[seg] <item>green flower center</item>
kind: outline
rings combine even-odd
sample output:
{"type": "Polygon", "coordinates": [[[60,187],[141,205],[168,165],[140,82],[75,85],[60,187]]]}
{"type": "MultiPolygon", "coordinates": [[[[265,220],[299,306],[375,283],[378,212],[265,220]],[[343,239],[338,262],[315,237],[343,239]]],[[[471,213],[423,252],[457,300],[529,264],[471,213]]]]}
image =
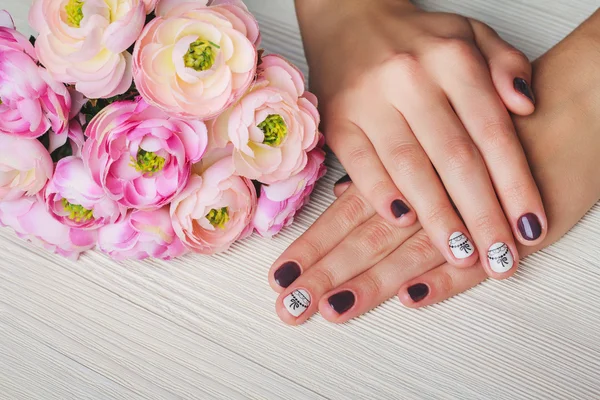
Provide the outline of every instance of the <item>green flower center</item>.
{"type": "Polygon", "coordinates": [[[69,212],[68,218],[76,222],[86,222],[93,219],[93,211],[85,208],[83,206],[75,204],[71,204],[67,199],[63,198],[62,201],[62,205],[65,211],[69,212]]]}
{"type": "Polygon", "coordinates": [[[67,23],[69,26],[79,28],[81,21],[84,18],[82,9],[84,2],[81,0],[69,0],[65,8],[67,15],[67,23]]]}
{"type": "Polygon", "coordinates": [[[287,127],[283,118],[279,115],[275,114],[267,115],[267,118],[256,127],[262,130],[264,134],[264,138],[263,143],[273,147],[279,146],[287,134],[287,127]]]}
{"type": "Polygon", "coordinates": [[[205,71],[211,68],[214,64],[217,52],[215,49],[219,49],[221,47],[212,42],[203,40],[199,38],[198,40],[190,44],[188,51],[184,56],[184,65],[197,71],[205,71]]]}
{"type": "Polygon", "coordinates": [[[132,156],[132,165],[137,171],[146,174],[147,172],[151,176],[155,173],[160,171],[164,168],[165,162],[165,158],[159,156],[152,152],[148,152],[142,149],[138,149],[137,157],[135,160],[132,156]]]}
{"type": "Polygon", "coordinates": [[[209,222],[213,227],[221,229],[225,229],[225,225],[230,219],[228,207],[224,207],[220,209],[212,209],[206,216],[209,222]]]}

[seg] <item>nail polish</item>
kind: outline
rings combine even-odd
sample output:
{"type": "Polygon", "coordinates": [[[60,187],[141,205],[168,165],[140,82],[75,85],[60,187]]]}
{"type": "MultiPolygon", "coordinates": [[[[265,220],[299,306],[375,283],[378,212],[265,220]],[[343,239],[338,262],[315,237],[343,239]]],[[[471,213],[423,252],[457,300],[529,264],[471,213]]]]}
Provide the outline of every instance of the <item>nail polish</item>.
{"type": "Polygon", "coordinates": [[[525,96],[534,104],[535,104],[535,97],[531,88],[527,81],[521,78],[515,78],[513,82],[514,86],[514,89],[525,96]]]}
{"type": "Polygon", "coordinates": [[[418,302],[424,299],[429,293],[429,288],[426,284],[420,283],[413,285],[408,288],[407,291],[409,295],[414,302],[418,302]]]}
{"type": "Polygon", "coordinates": [[[301,267],[295,262],[291,261],[283,264],[275,271],[274,275],[274,279],[277,284],[282,287],[285,288],[289,287],[301,274],[301,267]]]}
{"type": "Polygon", "coordinates": [[[514,263],[514,259],[512,254],[507,244],[500,242],[492,245],[489,249],[487,255],[490,267],[494,272],[499,273],[503,273],[509,271],[512,267],[514,263]]]}
{"type": "Polygon", "coordinates": [[[288,312],[293,316],[297,317],[303,314],[311,304],[311,297],[309,293],[304,289],[296,289],[283,299],[283,303],[288,312]]]}
{"type": "Polygon", "coordinates": [[[449,246],[454,256],[458,259],[464,259],[470,257],[474,252],[474,246],[466,235],[460,232],[454,232],[449,239],[449,246]]]}
{"type": "Polygon", "coordinates": [[[337,181],[335,182],[334,186],[338,186],[337,185],[349,182],[351,182],[351,179],[348,174],[346,174],[337,181]]]}
{"type": "Polygon", "coordinates": [[[406,204],[401,200],[394,200],[391,205],[391,210],[393,214],[396,218],[400,218],[409,212],[410,210],[406,204]]]}
{"type": "Polygon", "coordinates": [[[346,290],[337,293],[329,297],[328,300],[329,305],[339,314],[342,314],[350,309],[355,303],[355,295],[350,291],[346,290]]]}
{"type": "Polygon", "coordinates": [[[522,236],[525,240],[532,241],[536,240],[540,237],[542,232],[542,228],[539,220],[535,214],[531,213],[528,213],[519,218],[518,223],[518,228],[522,236]]]}

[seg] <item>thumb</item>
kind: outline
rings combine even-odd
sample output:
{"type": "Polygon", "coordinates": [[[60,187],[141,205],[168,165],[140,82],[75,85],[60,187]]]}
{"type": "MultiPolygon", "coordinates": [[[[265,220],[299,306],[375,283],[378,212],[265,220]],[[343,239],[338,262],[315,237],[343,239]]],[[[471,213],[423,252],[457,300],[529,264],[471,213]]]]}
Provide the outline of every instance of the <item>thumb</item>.
{"type": "Polygon", "coordinates": [[[493,83],[498,93],[508,110],[515,114],[525,116],[535,112],[535,97],[531,88],[531,63],[523,53],[506,42],[491,28],[485,24],[475,20],[470,19],[476,42],[489,67],[493,83]]]}

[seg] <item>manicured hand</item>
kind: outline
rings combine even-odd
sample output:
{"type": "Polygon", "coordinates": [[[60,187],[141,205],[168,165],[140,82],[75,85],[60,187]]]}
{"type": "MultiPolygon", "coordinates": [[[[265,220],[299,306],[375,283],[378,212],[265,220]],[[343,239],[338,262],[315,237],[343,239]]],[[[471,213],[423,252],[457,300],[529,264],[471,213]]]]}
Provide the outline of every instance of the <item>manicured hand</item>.
{"type": "Polygon", "coordinates": [[[338,157],[367,203],[386,221],[399,228],[412,226],[418,219],[434,245],[450,264],[461,267],[473,266],[479,254],[486,272],[494,278],[506,278],[515,271],[519,258],[514,238],[523,245],[535,246],[543,241],[547,230],[547,221],[541,199],[507,109],[516,114],[527,115],[534,111],[534,98],[530,87],[531,67],[526,57],[501,39],[492,29],[482,23],[452,14],[423,12],[408,2],[399,0],[364,1],[342,0],[299,0],[297,7],[311,73],[311,86],[321,100],[324,132],[329,146],[338,157]]]}

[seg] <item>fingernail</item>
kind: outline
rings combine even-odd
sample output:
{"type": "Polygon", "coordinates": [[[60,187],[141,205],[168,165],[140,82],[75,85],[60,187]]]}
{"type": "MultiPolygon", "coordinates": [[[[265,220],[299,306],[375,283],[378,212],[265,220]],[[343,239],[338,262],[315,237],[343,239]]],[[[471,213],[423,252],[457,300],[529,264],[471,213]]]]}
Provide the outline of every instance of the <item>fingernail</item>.
{"type": "Polygon", "coordinates": [[[489,249],[487,255],[490,267],[494,272],[499,273],[503,273],[510,270],[514,263],[514,259],[512,254],[506,243],[499,242],[492,245],[489,249]]]}
{"type": "Polygon", "coordinates": [[[531,88],[527,81],[521,78],[515,78],[513,84],[514,82],[514,86],[515,90],[527,97],[534,105],[535,103],[535,97],[531,88]]]}
{"type": "Polygon", "coordinates": [[[455,232],[450,236],[449,241],[449,246],[454,256],[458,259],[464,259],[470,257],[474,252],[474,247],[468,237],[464,234],[460,232],[455,232]]]}
{"type": "Polygon", "coordinates": [[[527,213],[521,217],[518,221],[518,228],[521,234],[525,240],[532,241],[536,240],[540,237],[542,232],[542,228],[539,220],[535,214],[531,213],[527,213]]]}
{"type": "Polygon", "coordinates": [[[342,314],[350,309],[355,303],[355,295],[350,291],[346,290],[337,293],[329,297],[328,302],[331,307],[339,314],[342,314]]]}
{"type": "Polygon", "coordinates": [[[427,285],[422,283],[418,283],[409,287],[407,290],[409,295],[414,302],[418,302],[424,299],[429,293],[429,288],[427,285]]]}
{"type": "Polygon", "coordinates": [[[404,215],[408,213],[410,210],[404,202],[400,200],[394,200],[391,205],[391,210],[393,214],[396,218],[400,218],[404,215]]]}
{"type": "Polygon", "coordinates": [[[351,177],[350,179],[349,175],[345,175],[337,181],[336,182],[334,185],[334,186],[338,186],[337,185],[349,182],[351,182],[351,177]]]}
{"type": "Polygon", "coordinates": [[[304,313],[311,303],[311,297],[309,293],[304,289],[296,289],[283,299],[283,303],[287,310],[292,316],[297,317],[304,313]]]}
{"type": "Polygon", "coordinates": [[[290,261],[283,264],[275,271],[274,275],[274,279],[277,284],[282,287],[285,288],[289,287],[301,274],[301,269],[299,265],[295,262],[290,261]]]}

